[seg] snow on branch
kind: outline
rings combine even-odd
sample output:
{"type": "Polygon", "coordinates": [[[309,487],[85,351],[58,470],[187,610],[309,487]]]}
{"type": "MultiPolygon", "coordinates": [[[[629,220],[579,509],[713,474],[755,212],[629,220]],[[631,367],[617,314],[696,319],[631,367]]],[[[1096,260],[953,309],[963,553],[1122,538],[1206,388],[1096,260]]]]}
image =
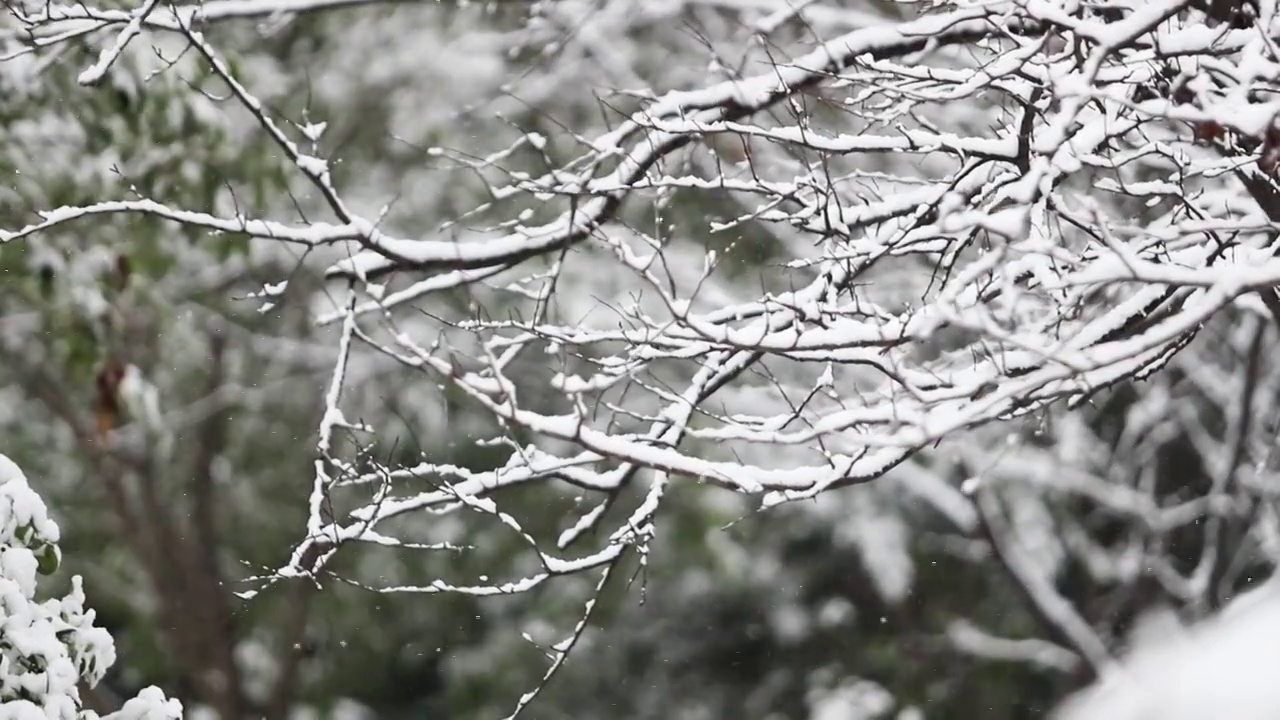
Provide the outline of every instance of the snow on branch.
{"type": "MultiPolygon", "coordinates": [[[[522,196],[568,206],[548,224],[526,225],[522,217],[460,239],[382,242],[332,267],[331,274],[369,283],[369,300],[327,318],[375,317],[356,336],[407,369],[451,386],[503,428],[517,429],[537,440],[513,442],[507,466],[480,474],[442,463],[351,473],[334,488],[430,477],[441,489],[360,507],[311,536],[335,544],[353,542],[404,512],[461,507],[456,494],[487,494],[530,481],[551,480],[610,498],[645,472],[695,480],[762,497],[765,506],[876,478],[921,449],[965,430],[1090,397],[1102,388],[1156,372],[1210,320],[1245,294],[1267,292],[1279,279],[1268,215],[1223,198],[1241,190],[1229,177],[1267,181],[1265,123],[1248,119],[1275,112],[1264,100],[1243,101],[1220,133],[1205,136],[1220,98],[1239,98],[1266,74],[1197,75],[1192,58],[1228,53],[1274,63],[1270,47],[1227,28],[1211,35],[1181,3],[1114,4],[1118,18],[1063,3],[986,4],[851,32],[758,75],[656,97],[612,130],[581,144],[582,154],[540,177],[512,172],[510,184],[494,186],[489,211],[522,196]],[[753,295],[727,278],[718,252],[700,250],[694,227],[668,237],[621,220],[630,205],[655,203],[661,216],[665,194],[693,196],[710,189],[729,191],[747,214],[703,228],[713,236],[756,225],[799,233],[777,289],[753,295]],[[544,310],[546,297],[567,301],[580,277],[610,266],[612,293],[595,296],[616,318],[608,323],[569,323],[544,310]],[[508,303],[503,313],[443,318],[423,326],[396,311],[457,286],[469,288],[475,303],[508,303]],[[721,135],[743,145],[740,157],[711,176],[670,172],[721,135]],[[372,282],[389,272],[428,273],[428,278],[387,292],[372,282]],[[535,387],[522,356],[550,357],[555,370],[535,387]],[[977,56],[965,63],[945,50],[963,44],[977,56]],[[833,113],[811,106],[814,95],[842,109],[833,113]]],[[[596,561],[559,560],[554,567],[593,567],[596,561]]]]}
{"type": "MultiPolygon", "coordinates": [[[[556,182],[555,175],[520,182],[510,190],[589,198],[551,223],[538,227],[520,228],[506,236],[468,245],[430,240],[380,245],[337,264],[330,271],[332,275],[372,278],[394,270],[471,269],[500,266],[553,252],[584,239],[617,211],[622,196],[659,161],[688,144],[702,130],[686,131],[688,122],[717,124],[755,115],[840,70],[860,56],[897,57],[932,46],[961,43],[991,33],[996,18],[986,9],[972,9],[936,16],[929,16],[896,26],[877,26],[856,30],[824,44],[809,54],[754,77],[730,81],[696,91],[675,91],[664,96],[609,133],[595,140],[584,173],[591,173],[617,156],[616,168],[601,177],[577,173],[569,183],[556,182]],[[658,126],[658,122],[680,119],[671,131],[658,126]],[[623,148],[634,137],[631,151],[623,148]]],[[[1005,31],[1017,30],[1020,24],[1015,21],[1005,31]]]]}

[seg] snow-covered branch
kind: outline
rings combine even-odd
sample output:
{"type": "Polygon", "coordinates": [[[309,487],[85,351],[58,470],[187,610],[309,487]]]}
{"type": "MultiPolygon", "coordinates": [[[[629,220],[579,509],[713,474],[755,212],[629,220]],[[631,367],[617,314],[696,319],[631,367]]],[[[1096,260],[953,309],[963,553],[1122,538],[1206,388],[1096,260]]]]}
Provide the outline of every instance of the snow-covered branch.
{"type": "MultiPolygon", "coordinates": [[[[333,372],[317,392],[320,415],[304,534],[286,562],[262,579],[324,578],[346,545],[467,553],[467,544],[431,523],[407,529],[406,518],[462,516],[513,539],[523,554],[498,576],[440,577],[426,583],[385,582],[377,591],[495,596],[526,592],[556,578],[591,572],[607,578],[626,559],[643,564],[679,486],[708,485],[773,507],[881,478],[904,463],[945,456],[947,443],[1084,407],[1108,389],[1174,373],[1230,421],[1224,426],[1170,412],[1171,385],[1129,408],[1136,431],[1113,442],[1139,458],[1157,457],[1156,438],[1171,422],[1215,459],[1213,487],[1183,497],[1093,467],[1042,478],[1053,458],[1040,448],[1001,452],[991,471],[1132,523],[1122,538],[1099,541],[1083,523],[1067,525],[1057,542],[1098,576],[1130,580],[1142,571],[1187,606],[1213,605],[1213,587],[1239,574],[1218,556],[1240,514],[1262,514],[1259,478],[1269,477],[1250,415],[1266,381],[1255,361],[1271,329],[1256,316],[1279,310],[1280,106],[1274,100],[1280,20],[1249,5],[1225,20],[1186,0],[939,2],[890,21],[816,2],[686,3],[700,11],[741,14],[746,59],[733,70],[709,47],[705,79],[615,91],[593,108],[530,127],[517,122],[483,151],[425,147],[420,155],[466,173],[484,199],[435,226],[393,216],[394,197],[368,198],[369,177],[343,178],[341,159],[325,150],[323,123],[284,117],[206,29],[215,20],[309,12],[352,2],[224,2],[185,7],[148,4],[126,11],[51,4],[15,12],[31,52],[110,26],[84,79],[103,78],[153,30],[177,36],[235,107],[236,116],[289,175],[298,217],[219,211],[154,197],[40,209],[37,221],[0,231],[0,243],[24,242],[106,217],[148,217],[186,228],[210,244],[240,236],[303,247],[338,292],[316,293],[318,324],[334,329],[333,372]],[[470,456],[430,435],[432,422],[354,421],[371,400],[354,379],[383,373],[443,408],[436,427],[465,422],[470,456]],[[1254,312],[1250,345],[1237,338],[1213,351],[1255,358],[1242,388],[1183,364],[1207,328],[1230,323],[1242,306],[1254,312]],[[1169,536],[1205,532],[1203,570],[1188,569],[1160,554],[1169,536]],[[533,488],[574,508],[526,518],[507,499],[533,488]]],[[[1059,645],[1012,645],[966,634],[969,649],[1064,668],[1068,651],[1099,672],[1111,666],[1112,640],[1055,588],[1051,571],[1024,556],[1016,521],[1004,522],[992,495],[979,494],[976,509],[952,499],[985,537],[1059,645]]],[[[527,38],[577,22],[576,50],[628,82],[639,75],[612,51],[606,34],[645,14],[629,4],[565,3],[529,12],[527,38]]],[[[514,31],[493,45],[518,49],[514,31]]]]}

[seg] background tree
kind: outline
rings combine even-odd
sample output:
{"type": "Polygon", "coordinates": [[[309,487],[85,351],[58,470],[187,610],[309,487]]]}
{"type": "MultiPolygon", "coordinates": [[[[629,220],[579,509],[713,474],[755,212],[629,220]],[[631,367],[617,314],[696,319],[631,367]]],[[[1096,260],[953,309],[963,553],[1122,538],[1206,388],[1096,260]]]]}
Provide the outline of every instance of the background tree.
{"type": "Polygon", "coordinates": [[[1267,352],[1275,336],[1273,30],[1270,5],[1175,2],[936,3],[564,2],[523,4],[150,4],[131,8],[12,4],[4,77],[24,92],[6,112],[16,184],[0,240],[16,282],[6,285],[5,334],[19,456],[66,498],[90,498],[75,481],[92,464],[105,503],[75,509],[85,547],[127,538],[93,566],[112,580],[137,683],[156,676],[227,717],[355,697],[387,717],[424,712],[508,713],[526,688],[545,686],[544,707],[646,716],[850,712],[1035,716],[1109,665],[1140,613],[1161,603],[1202,618],[1275,564],[1270,451],[1276,423],[1267,352]]]}

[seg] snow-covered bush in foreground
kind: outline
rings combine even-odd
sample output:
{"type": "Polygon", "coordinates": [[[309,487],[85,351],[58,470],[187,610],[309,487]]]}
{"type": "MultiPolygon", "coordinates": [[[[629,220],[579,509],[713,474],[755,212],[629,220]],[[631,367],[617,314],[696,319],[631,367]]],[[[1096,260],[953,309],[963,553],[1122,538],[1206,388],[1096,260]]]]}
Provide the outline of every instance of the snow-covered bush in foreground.
{"type": "MultiPolygon", "coordinates": [[[[31,489],[19,467],[5,456],[0,454],[0,720],[98,718],[95,712],[82,710],[77,683],[96,684],[116,659],[112,637],[104,630],[93,626],[94,612],[85,608],[81,579],[74,577],[69,595],[40,602],[35,601],[37,577],[56,571],[60,557],[58,548],[59,528],[49,517],[41,497],[31,489]]],[[[167,700],[157,688],[148,688],[107,718],[118,720],[159,720],[181,717],[181,707],[177,700],[167,700]]]]}
{"type": "Polygon", "coordinates": [[[1271,720],[1280,708],[1280,686],[1275,679],[1275,669],[1280,666],[1280,583],[1275,578],[1261,588],[1242,597],[1217,616],[1185,630],[1170,618],[1149,620],[1137,640],[1134,652],[1124,663],[1105,674],[1101,681],[1064,705],[1056,716],[1057,720],[1200,720],[1207,718],[1230,718],[1234,720],[1271,720]]]}

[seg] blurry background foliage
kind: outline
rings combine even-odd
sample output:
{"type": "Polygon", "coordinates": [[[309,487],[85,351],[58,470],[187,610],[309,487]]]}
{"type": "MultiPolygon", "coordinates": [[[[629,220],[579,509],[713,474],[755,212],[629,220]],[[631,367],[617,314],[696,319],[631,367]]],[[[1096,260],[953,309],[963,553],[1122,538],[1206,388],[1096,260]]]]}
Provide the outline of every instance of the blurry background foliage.
{"type": "MultiPolygon", "coordinates": [[[[76,429],[95,423],[97,379],[112,360],[133,363],[157,392],[164,421],[128,424],[126,436],[158,477],[161,500],[185,538],[195,532],[191,480],[205,461],[215,478],[218,530],[215,554],[228,593],[245,577],[278,565],[302,531],[319,392],[332,363],[332,330],[310,323],[327,290],[296,250],[239,238],[195,236],[166,221],[100,214],[21,242],[0,245],[0,430],[5,452],[25,468],[64,528],[62,577],[83,573],[90,602],[117,640],[120,660],[108,683],[123,693],[155,682],[195,706],[207,701],[178,674],[151,585],[96,477],[105,472],[76,429]],[[265,314],[246,295],[287,277],[285,297],[265,314]],[[210,416],[224,433],[212,459],[199,457],[210,416]],[[215,355],[221,358],[217,388],[208,386],[215,355]]],[[[959,525],[923,487],[945,495],[975,471],[964,452],[942,448],[876,482],[756,515],[744,498],[678,482],[644,573],[620,572],[582,646],[531,712],[537,718],[807,718],[820,698],[864,678],[891,695],[885,716],[1037,718],[1084,676],[1028,663],[975,659],[948,642],[948,629],[961,617],[996,635],[1027,638],[1044,632],[972,526],[959,525]]],[[[536,173],[575,155],[564,125],[590,137],[637,103],[623,94],[592,96],[590,88],[685,88],[707,83],[709,49],[737,47],[747,31],[738,12],[708,3],[602,3],[591,30],[617,52],[604,62],[570,28],[530,16],[536,3],[390,4],[297,17],[283,24],[231,23],[208,34],[279,119],[329,123],[320,146],[334,159],[334,182],[372,214],[391,197],[387,226],[409,236],[484,202],[482,180],[430,148],[478,156],[532,131],[549,139],[542,153],[524,150],[506,168],[536,173]]],[[[81,42],[0,64],[0,228],[35,223],[32,210],[140,196],[195,210],[278,217],[319,212],[319,200],[299,182],[193,53],[178,41],[130,48],[98,87],[82,88],[74,78],[97,54],[81,42]]],[[[521,633],[543,642],[567,632],[593,587],[586,577],[550,584],[528,595],[484,601],[449,595],[386,595],[332,582],[300,608],[282,591],[235,606],[236,648],[247,693],[259,702],[289,646],[290,619],[306,612],[297,700],[325,714],[353,699],[383,718],[501,717],[540,674],[544,656],[521,633]]],[[[380,439],[385,459],[409,463],[421,452],[478,470],[501,465],[504,451],[459,442],[450,433],[495,432],[464,402],[406,382],[406,373],[369,358],[351,386],[359,415],[439,430],[380,439]]],[[[1084,416],[1055,425],[1040,417],[1014,430],[1038,437],[1040,464],[1053,464],[1064,425],[1093,452],[1075,456],[1086,470],[1117,474],[1150,472],[1171,497],[1204,476],[1193,446],[1173,427],[1151,446],[1159,465],[1139,468],[1143,454],[1112,457],[1144,392],[1186,392],[1187,379],[1173,372],[1159,380],[1102,394],[1084,416]]],[[[521,572],[531,567],[526,545],[499,525],[447,517],[405,520],[435,523],[423,535],[478,549],[427,557],[382,551],[343,556],[334,569],[357,582],[393,585],[521,572]]],[[[767,283],[788,239],[746,224],[730,237],[706,236],[707,219],[736,217],[744,210],[725,194],[699,192],[634,198],[622,220],[643,231],[727,252],[736,278],[753,288],[767,283]]],[[[1103,623],[1143,607],[1142,585],[1102,584],[1070,548],[1059,548],[1059,587],[1103,623]]],[[[534,535],[547,536],[575,493],[533,486],[503,493],[500,500],[534,535]]],[[[1031,490],[1023,504],[1044,523],[1087,516],[1087,500],[1031,490]]],[[[705,173],[736,151],[720,145],[691,152],[690,173],[705,173]]],[[[1004,440],[980,435],[965,442],[981,449],[1004,440]]],[[[804,29],[789,29],[779,45],[804,41],[804,29]]],[[[1223,430],[1207,408],[1201,418],[1212,434],[1223,430]]],[[[471,226],[524,209],[504,206],[471,226]]]]}

